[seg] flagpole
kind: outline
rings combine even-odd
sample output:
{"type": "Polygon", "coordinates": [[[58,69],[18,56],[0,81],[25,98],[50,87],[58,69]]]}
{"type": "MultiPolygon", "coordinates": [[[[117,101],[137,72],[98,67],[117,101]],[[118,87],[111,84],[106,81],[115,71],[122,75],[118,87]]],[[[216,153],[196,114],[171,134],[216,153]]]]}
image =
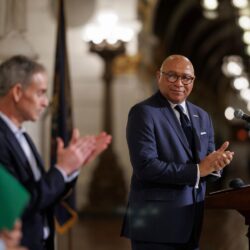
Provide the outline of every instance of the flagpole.
{"type": "MultiPolygon", "coordinates": [[[[66,32],[66,26],[64,8],[64,0],[58,0],[58,21],[56,46],[55,69],[54,75],[53,98],[51,108],[52,112],[51,125],[51,165],[53,166],[56,162],[56,156],[57,158],[56,149],[57,145],[56,142],[56,138],[59,137],[64,141],[65,146],[67,146],[71,137],[73,126],[71,89],[70,82],[67,53],[66,32]]],[[[77,219],[77,214],[75,210],[76,205],[75,202],[75,198],[74,187],[72,191],[66,195],[62,202],[55,207],[55,213],[56,229],[57,233],[64,234],[65,232],[64,239],[67,241],[65,245],[68,250],[73,250],[73,241],[72,237],[73,233],[71,228],[77,219]]],[[[58,244],[60,238],[58,236],[58,244]]]]}

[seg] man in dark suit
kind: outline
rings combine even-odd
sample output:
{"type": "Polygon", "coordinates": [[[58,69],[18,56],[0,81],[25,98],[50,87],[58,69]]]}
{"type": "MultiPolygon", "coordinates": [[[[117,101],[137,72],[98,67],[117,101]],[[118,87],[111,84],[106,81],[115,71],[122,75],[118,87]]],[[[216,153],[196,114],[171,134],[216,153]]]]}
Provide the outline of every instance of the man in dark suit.
{"type": "Polygon", "coordinates": [[[131,180],[131,187],[127,209],[122,230],[122,235],[131,239],[133,250],[197,250],[202,223],[206,176],[220,177],[221,169],[230,163],[233,157],[233,152],[226,150],[230,143],[226,142],[215,152],[214,135],[211,119],[208,114],[202,109],[186,100],[192,90],[195,77],[192,64],[186,57],[179,55],[173,55],[166,58],[157,74],[159,91],[147,99],[136,105],[130,110],[127,127],[127,139],[133,172],[131,180]]]}
{"type": "Polygon", "coordinates": [[[99,154],[106,149],[111,140],[111,136],[103,133],[97,136],[92,136],[80,137],[78,130],[74,129],[69,145],[65,148],[62,140],[58,137],[57,144],[57,163],[46,171],[43,162],[32,141],[22,126],[25,121],[36,121],[44,110],[48,105],[48,99],[46,95],[47,87],[47,75],[45,69],[42,65],[23,56],[15,56],[4,62],[0,66],[0,163],[4,165],[10,173],[14,175],[30,193],[31,200],[21,219],[23,224],[22,229],[23,237],[21,243],[23,246],[27,246],[30,250],[54,250],[54,221],[53,217],[54,207],[74,184],[79,173],[80,168],[99,154]]]}

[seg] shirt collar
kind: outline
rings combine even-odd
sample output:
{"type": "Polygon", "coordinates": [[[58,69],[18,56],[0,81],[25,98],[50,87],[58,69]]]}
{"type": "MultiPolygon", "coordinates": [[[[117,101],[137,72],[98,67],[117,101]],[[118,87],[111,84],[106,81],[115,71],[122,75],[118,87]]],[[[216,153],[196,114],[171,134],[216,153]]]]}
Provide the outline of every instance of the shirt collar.
{"type": "Polygon", "coordinates": [[[173,109],[178,105],[182,106],[183,109],[185,114],[189,113],[187,111],[186,103],[184,100],[183,102],[178,104],[172,103],[172,102],[168,100],[169,103],[172,109],[173,109]]]}
{"type": "Polygon", "coordinates": [[[0,116],[11,130],[14,134],[17,134],[25,132],[25,128],[21,127],[22,128],[18,128],[5,114],[0,111],[0,116]]]}

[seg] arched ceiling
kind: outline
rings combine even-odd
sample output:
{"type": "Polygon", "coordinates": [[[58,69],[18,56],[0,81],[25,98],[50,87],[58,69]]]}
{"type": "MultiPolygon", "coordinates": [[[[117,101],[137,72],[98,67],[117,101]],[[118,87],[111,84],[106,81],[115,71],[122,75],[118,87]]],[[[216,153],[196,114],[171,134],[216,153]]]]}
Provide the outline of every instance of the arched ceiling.
{"type": "Polygon", "coordinates": [[[220,0],[218,10],[219,16],[215,19],[206,19],[203,14],[203,9],[199,0],[159,0],[155,10],[153,29],[154,34],[159,38],[161,45],[164,49],[163,54],[163,58],[171,54],[182,54],[188,57],[193,63],[196,71],[196,75],[200,82],[210,88],[210,91],[218,95],[230,89],[229,79],[224,76],[221,70],[221,66],[224,56],[233,55],[239,55],[243,58],[246,71],[248,71],[250,66],[249,57],[245,52],[245,47],[242,41],[242,31],[236,22],[237,15],[238,11],[231,5],[231,1],[227,0],[220,0]]]}

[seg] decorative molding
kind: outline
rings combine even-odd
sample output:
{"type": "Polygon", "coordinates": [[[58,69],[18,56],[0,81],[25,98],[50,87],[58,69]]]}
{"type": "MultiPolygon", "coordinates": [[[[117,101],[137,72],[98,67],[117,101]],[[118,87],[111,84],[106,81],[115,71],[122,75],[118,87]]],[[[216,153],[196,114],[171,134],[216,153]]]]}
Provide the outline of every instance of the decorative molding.
{"type": "Polygon", "coordinates": [[[7,34],[4,38],[0,39],[0,59],[1,61],[6,59],[12,56],[19,54],[25,55],[33,59],[37,59],[38,55],[23,34],[17,31],[11,31],[11,32],[7,34]]]}

